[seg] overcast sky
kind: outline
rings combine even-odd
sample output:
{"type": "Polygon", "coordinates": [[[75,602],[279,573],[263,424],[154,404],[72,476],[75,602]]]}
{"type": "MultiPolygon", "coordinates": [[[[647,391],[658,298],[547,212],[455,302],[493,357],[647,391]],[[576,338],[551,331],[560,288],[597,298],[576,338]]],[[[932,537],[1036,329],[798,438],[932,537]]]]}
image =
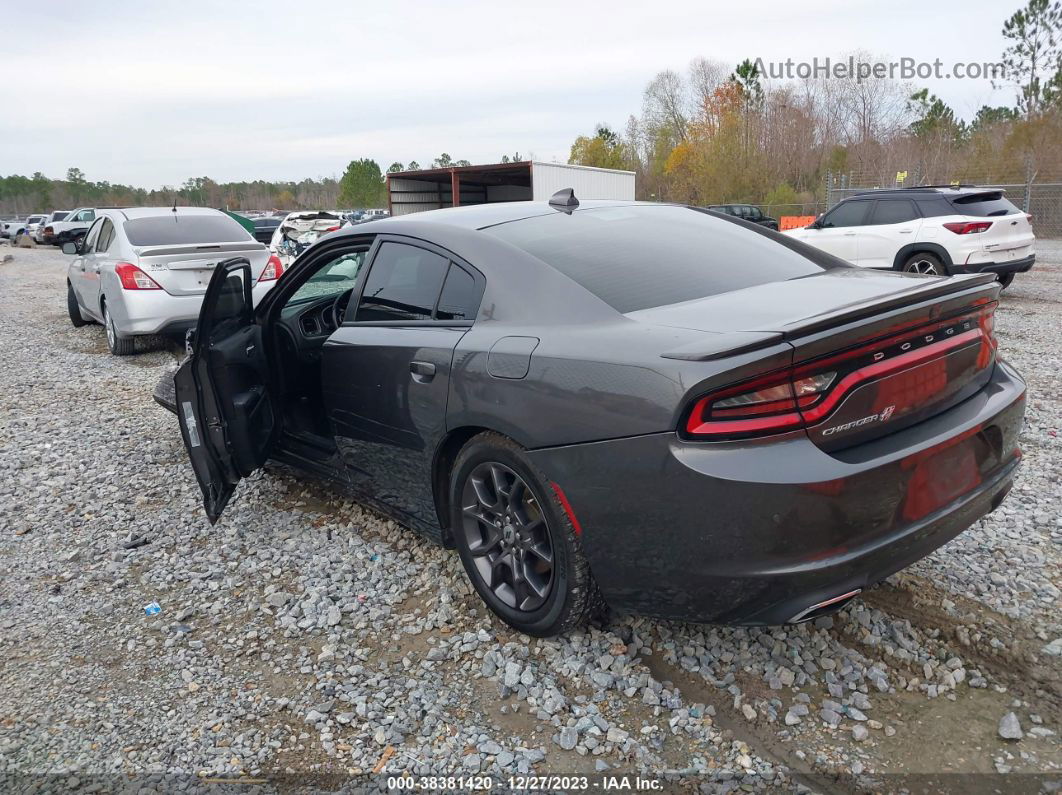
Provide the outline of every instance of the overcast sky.
{"type": "MultiPolygon", "coordinates": [[[[41,172],[58,178],[75,165],[89,178],[152,187],[176,184],[191,176],[209,176],[219,181],[339,176],[350,159],[370,156],[384,168],[395,160],[426,165],[442,151],[475,162],[493,162],[516,151],[543,160],[566,160],[572,140],[602,121],[622,130],[628,116],[640,111],[643,86],[662,68],[684,70],[692,58],[702,56],[733,64],[745,58],[805,61],[862,49],[897,60],[998,61],[1003,48],[1002,23],[1019,5],[1018,0],[902,0],[885,3],[848,0],[738,3],[674,0],[658,3],[506,2],[364,3],[311,2],[48,2],[46,11],[11,22],[31,5],[0,0],[7,33],[0,45],[0,174],[41,172]]],[[[1014,90],[994,90],[989,80],[920,80],[968,119],[982,104],[1010,104],[1014,90]]]]}

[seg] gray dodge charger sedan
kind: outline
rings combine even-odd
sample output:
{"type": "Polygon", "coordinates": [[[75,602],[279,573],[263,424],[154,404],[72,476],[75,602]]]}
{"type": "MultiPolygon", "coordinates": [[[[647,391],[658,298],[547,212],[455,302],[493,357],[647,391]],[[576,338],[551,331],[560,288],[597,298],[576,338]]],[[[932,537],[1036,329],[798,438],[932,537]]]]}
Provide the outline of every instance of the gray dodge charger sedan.
{"type": "Polygon", "coordinates": [[[696,621],[760,625],[804,621],[838,609],[861,591],[934,550],[1001,504],[1021,459],[1017,441],[1025,404],[1024,381],[998,355],[992,320],[1000,287],[991,275],[934,277],[863,270],[778,234],[695,208],[645,203],[583,202],[563,190],[549,203],[510,203],[447,209],[364,224],[328,235],[304,252],[256,307],[256,271],[240,257],[219,264],[205,296],[190,356],[174,376],[176,411],[209,518],[216,522],[240,481],[272,458],[324,477],[460,555],[476,591],[498,616],[524,633],[547,636],[578,626],[601,607],[696,621]]]}

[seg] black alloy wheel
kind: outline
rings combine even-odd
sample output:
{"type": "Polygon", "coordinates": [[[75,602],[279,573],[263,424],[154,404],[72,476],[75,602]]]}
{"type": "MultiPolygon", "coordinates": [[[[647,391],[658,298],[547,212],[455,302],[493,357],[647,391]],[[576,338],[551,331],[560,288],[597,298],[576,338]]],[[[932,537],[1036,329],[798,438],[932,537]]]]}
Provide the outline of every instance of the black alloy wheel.
{"type": "Polygon", "coordinates": [[[470,555],[483,582],[500,601],[511,609],[526,612],[537,610],[544,604],[552,589],[554,580],[554,547],[550,529],[535,495],[522,478],[509,467],[497,462],[485,462],[475,467],[466,479],[462,495],[462,531],[470,555]]]}
{"type": "Polygon", "coordinates": [[[606,605],[595,582],[582,547],[580,532],[560,498],[558,489],[515,441],[494,432],[482,432],[466,442],[450,470],[449,507],[449,529],[464,567],[476,592],[491,611],[513,628],[531,636],[546,637],[566,632],[606,613],[606,605]]]}

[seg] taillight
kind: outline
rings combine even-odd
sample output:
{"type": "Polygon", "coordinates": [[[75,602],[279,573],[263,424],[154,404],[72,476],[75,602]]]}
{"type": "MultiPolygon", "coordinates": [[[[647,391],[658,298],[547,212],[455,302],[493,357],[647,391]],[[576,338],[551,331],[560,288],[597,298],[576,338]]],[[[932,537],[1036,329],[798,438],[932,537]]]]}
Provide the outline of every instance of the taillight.
{"type": "Polygon", "coordinates": [[[119,263],[115,266],[115,270],[121,282],[123,288],[127,290],[157,290],[162,288],[144,272],[136,266],[130,263],[119,263]]]}
{"type": "Polygon", "coordinates": [[[992,222],[988,221],[980,222],[958,222],[944,223],[943,226],[953,233],[961,235],[979,233],[986,231],[992,226],[992,222]]]}
{"type": "Polygon", "coordinates": [[[256,283],[260,283],[278,279],[283,274],[283,266],[277,255],[271,255],[268,260],[266,265],[256,283]]]}
{"type": "Polygon", "coordinates": [[[778,371],[724,388],[697,399],[690,410],[684,426],[686,436],[716,440],[753,438],[796,430],[821,422],[832,413],[852,390],[866,383],[927,362],[955,349],[981,341],[977,367],[987,367],[993,361],[997,344],[994,334],[994,302],[976,312],[953,318],[778,371]]]}

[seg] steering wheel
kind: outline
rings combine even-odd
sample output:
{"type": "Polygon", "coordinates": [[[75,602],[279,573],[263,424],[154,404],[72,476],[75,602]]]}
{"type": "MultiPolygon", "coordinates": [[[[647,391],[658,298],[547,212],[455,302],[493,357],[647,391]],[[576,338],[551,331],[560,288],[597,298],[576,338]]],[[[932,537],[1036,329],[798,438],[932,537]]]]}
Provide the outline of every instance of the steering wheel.
{"type": "Polygon", "coordinates": [[[335,328],[339,328],[344,323],[346,308],[353,293],[353,287],[340,294],[335,300],[331,309],[332,318],[335,328]]]}

